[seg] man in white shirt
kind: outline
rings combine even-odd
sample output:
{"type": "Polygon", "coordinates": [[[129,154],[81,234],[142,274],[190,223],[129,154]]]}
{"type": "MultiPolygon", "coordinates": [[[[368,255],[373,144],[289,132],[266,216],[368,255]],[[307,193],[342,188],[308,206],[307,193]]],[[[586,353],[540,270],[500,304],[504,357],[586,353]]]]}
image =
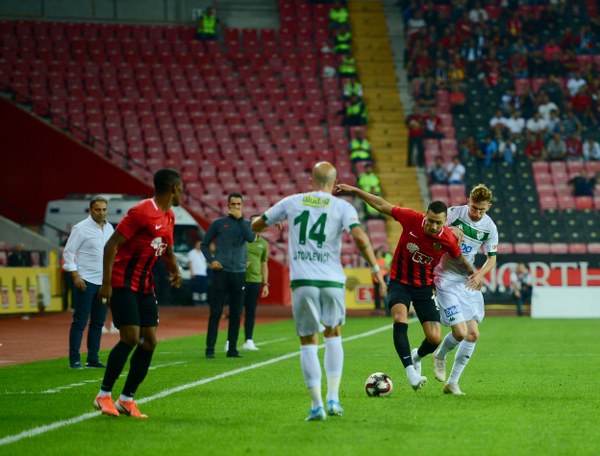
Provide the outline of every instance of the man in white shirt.
{"type": "Polygon", "coordinates": [[[600,145],[595,139],[590,136],[585,141],[583,144],[583,161],[600,161],[600,145]]]}
{"type": "Polygon", "coordinates": [[[514,139],[521,137],[525,128],[525,119],[521,115],[520,111],[515,110],[510,118],[506,119],[505,124],[514,139]]]}
{"type": "Polygon", "coordinates": [[[85,328],[90,319],[87,340],[88,349],[86,367],[91,368],[102,368],[106,367],[99,359],[100,342],[107,311],[107,305],[98,301],[98,292],[102,283],[104,246],[113,233],[114,229],[112,225],[106,221],[108,200],[100,196],[94,196],[89,203],[89,216],[84,220],[76,224],[72,229],[63,253],[65,273],[71,274],[74,285],[74,313],[69,335],[69,355],[70,369],[82,369],[80,354],[80,348],[85,328]]]}
{"type": "Polygon", "coordinates": [[[448,177],[447,183],[451,185],[452,184],[464,184],[466,169],[460,161],[459,155],[452,158],[452,162],[448,164],[446,169],[448,177]]]}
{"type": "Polygon", "coordinates": [[[193,304],[197,305],[207,304],[208,278],[208,269],[206,259],[201,250],[201,242],[199,239],[195,244],[194,248],[188,252],[187,258],[191,277],[192,299],[193,304]]]}
{"type": "Polygon", "coordinates": [[[546,120],[545,120],[540,112],[536,112],[532,118],[527,120],[526,124],[526,128],[528,132],[540,136],[546,135],[548,125],[546,120]]]}
{"type": "Polygon", "coordinates": [[[572,77],[568,79],[566,87],[571,97],[575,96],[583,86],[587,84],[586,80],[583,78],[580,72],[575,72],[572,77]]]}

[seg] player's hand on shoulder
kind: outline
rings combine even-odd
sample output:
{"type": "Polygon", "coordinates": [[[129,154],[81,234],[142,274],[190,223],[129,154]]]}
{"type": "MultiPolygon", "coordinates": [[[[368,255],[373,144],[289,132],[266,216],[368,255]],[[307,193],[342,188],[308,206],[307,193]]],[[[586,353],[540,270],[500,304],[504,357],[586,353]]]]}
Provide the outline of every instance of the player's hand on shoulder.
{"type": "Polygon", "coordinates": [[[464,234],[462,230],[458,227],[454,226],[450,226],[449,228],[450,230],[456,238],[459,245],[462,243],[464,236],[464,234]]]}

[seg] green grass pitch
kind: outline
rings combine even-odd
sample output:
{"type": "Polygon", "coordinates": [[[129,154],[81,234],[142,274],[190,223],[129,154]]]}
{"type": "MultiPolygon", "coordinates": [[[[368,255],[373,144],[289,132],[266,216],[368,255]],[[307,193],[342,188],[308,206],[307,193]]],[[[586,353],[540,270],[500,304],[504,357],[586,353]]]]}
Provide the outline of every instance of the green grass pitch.
{"type": "MultiPolygon", "coordinates": [[[[423,391],[412,392],[393,346],[389,318],[351,318],[344,328],[345,365],[340,397],[345,410],[344,417],[330,417],[324,422],[303,422],[310,405],[299,366],[299,344],[291,321],[262,325],[256,328],[255,341],[263,343],[259,352],[245,353],[243,359],[227,359],[221,351],[213,361],[203,358],[204,335],[159,342],[151,370],[136,395],[141,410],[151,417],[147,420],[103,416],[93,410],[92,402],[100,386],[103,370],[67,370],[66,358],[0,368],[0,455],[105,455],[130,454],[181,455],[223,454],[234,455],[364,455],[368,454],[445,455],[593,455],[600,453],[599,355],[595,340],[598,330],[598,320],[534,320],[527,318],[498,317],[486,319],[481,327],[481,337],[471,361],[460,382],[466,397],[442,395],[442,385],[432,376],[430,356],[423,361],[423,373],[430,379],[423,391]],[[394,382],[394,392],[390,398],[368,398],[363,385],[368,375],[378,370],[389,374],[394,382]]],[[[421,327],[413,321],[409,334],[413,348],[422,340],[421,327]]],[[[117,396],[124,382],[123,375],[117,382],[113,396],[117,396]]],[[[218,346],[225,341],[221,333],[218,346]]],[[[323,396],[327,387],[323,377],[323,396]]]]}

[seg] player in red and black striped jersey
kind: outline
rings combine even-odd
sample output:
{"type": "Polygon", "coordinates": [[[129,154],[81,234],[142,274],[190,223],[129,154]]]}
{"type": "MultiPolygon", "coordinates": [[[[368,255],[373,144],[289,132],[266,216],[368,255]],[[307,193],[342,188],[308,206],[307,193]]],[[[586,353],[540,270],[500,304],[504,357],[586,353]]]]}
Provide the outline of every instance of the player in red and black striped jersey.
{"type": "Polygon", "coordinates": [[[182,280],[173,248],[174,214],[171,207],[180,205],[183,185],[179,172],[171,169],[160,169],[154,176],[155,194],[153,198],[144,200],[132,207],[118,225],[104,248],[103,279],[98,295],[103,304],[110,303],[114,323],[119,329],[120,339],[109,355],[105,374],[100,391],[94,402],[95,407],[110,415],[124,414],[138,418],[147,418],[139,412],[133,398],[137,389],[147,374],[157,342],[156,333],[158,322],[158,306],[155,295],[152,268],[160,257],[171,274],[170,285],[179,288],[182,280]],[[129,372],[121,396],[113,405],[111,394],[114,384],[120,375],[132,351],[129,372]]]}
{"type": "MultiPolygon", "coordinates": [[[[410,383],[414,390],[420,390],[428,379],[421,375],[421,362],[412,363],[414,354],[418,353],[420,358],[434,352],[440,342],[441,332],[439,312],[434,299],[433,271],[443,255],[447,253],[453,258],[457,258],[468,276],[472,276],[474,272],[471,265],[463,256],[454,233],[448,228],[444,226],[447,218],[447,207],[442,201],[434,201],[428,207],[425,215],[411,209],[394,206],[380,197],[345,184],[338,184],[335,190],[357,196],[381,213],[392,217],[402,225],[403,231],[397,246],[391,268],[387,300],[394,323],[394,345],[404,367],[410,383]],[[408,329],[408,313],[412,302],[426,337],[418,349],[411,351],[407,333],[408,329]]],[[[476,287],[476,285],[469,280],[468,286],[476,287]]]]}

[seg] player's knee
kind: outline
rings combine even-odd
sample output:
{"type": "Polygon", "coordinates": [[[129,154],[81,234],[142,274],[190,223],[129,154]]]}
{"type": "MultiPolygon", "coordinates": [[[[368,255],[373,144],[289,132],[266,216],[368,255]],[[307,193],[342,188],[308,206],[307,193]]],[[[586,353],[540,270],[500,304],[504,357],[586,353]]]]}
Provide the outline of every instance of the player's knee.
{"type": "Polygon", "coordinates": [[[469,342],[477,342],[477,341],[479,337],[479,332],[477,331],[473,331],[475,332],[469,332],[466,337],[466,340],[469,342]]]}
{"type": "Polygon", "coordinates": [[[466,338],[467,336],[467,332],[466,328],[452,328],[452,335],[456,341],[460,342],[466,338]]]}

